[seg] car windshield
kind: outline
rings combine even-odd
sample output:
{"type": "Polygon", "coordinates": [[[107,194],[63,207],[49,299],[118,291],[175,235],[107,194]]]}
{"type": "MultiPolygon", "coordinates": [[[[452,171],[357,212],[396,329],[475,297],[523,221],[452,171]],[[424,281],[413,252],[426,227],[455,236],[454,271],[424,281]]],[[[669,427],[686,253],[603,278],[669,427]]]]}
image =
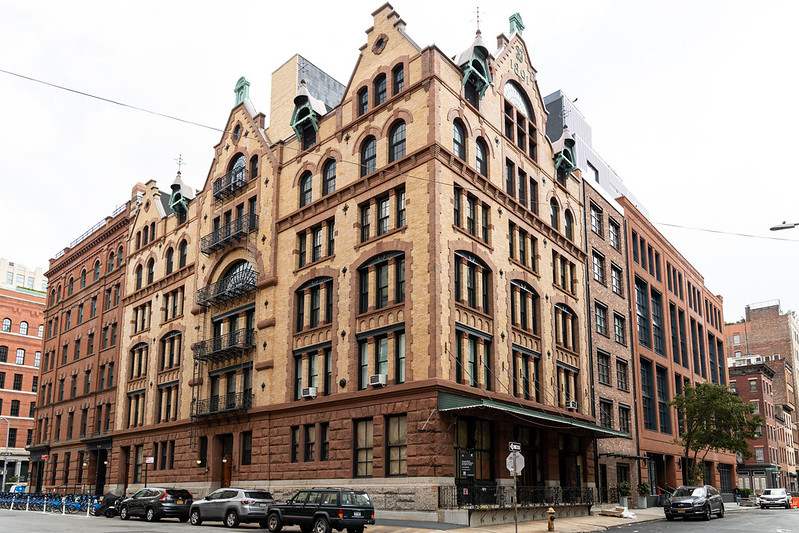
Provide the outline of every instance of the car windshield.
{"type": "Polygon", "coordinates": [[[170,497],[178,499],[191,499],[192,497],[188,491],[180,489],[167,489],[166,492],[170,497]]]}
{"type": "Polygon", "coordinates": [[[705,492],[703,487],[680,487],[674,492],[673,497],[705,497],[705,492]]]}
{"type": "Polygon", "coordinates": [[[785,490],[783,489],[764,489],[763,494],[765,496],[771,496],[780,495],[780,496],[785,494],[785,490]]]}
{"type": "Polygon", "coordinates": [[[248,491],[245,493],[247,498],[260,499],[272,499],[271,493],[264,491],[248,491]]]}

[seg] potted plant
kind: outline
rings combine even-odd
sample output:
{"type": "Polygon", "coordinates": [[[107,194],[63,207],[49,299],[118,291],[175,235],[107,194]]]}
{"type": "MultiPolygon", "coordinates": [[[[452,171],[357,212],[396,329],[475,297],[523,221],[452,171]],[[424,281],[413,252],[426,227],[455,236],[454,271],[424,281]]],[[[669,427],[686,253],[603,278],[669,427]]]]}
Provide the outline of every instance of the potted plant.
{"type": "Polygon", "coordinates": [[[617,486],[619,497],[620,505],[623,507],[628,507],[628,498],[631,494],[631,487],[628,481],[620,481],[617,486]]]}
{"type": "Polygon", "coordinates": [[[638,508],[647,508],[648,506],[647,498],[650,493],[650,486],[647,481],[643,481],[638,484],[638,508]]]}

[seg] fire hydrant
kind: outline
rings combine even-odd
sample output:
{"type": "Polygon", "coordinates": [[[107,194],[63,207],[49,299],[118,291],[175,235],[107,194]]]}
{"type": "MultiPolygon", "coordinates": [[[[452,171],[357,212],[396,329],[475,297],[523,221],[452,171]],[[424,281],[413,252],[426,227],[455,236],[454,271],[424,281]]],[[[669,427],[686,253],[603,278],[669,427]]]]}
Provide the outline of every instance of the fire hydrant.
{"type": "Polygon", "coordinates": [[[551,507],[549,507],[546,512],[548,516],[547,527],[548,525],[548,531],[555,531],[554,523],[555,517],[555,510],[551,507]]]}

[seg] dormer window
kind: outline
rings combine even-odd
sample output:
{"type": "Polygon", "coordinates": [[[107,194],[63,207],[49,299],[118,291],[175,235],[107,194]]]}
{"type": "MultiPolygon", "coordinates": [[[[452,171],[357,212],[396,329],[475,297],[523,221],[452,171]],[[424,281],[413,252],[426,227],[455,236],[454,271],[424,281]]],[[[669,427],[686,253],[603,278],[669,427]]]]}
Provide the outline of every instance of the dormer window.
{"type": "Polygon", "coordinates": [[[303,151],[316,144],[316,133],[318,130],[318,117],[312,108],[310,103],[306,97],[304,103],[296,107],[291,122],[291,126],[301,143],[303,151]]]}
{"type": "Polygon", "coordinates": [[[489,67],[489,53],[482,41],[479,32],[471,48],[465,52],[459,57],[461,68],[463,73],[462,84],[464,87],[464,95],[467,101],[474,107],[479,108],[479,101],[483,96],[490,85],[492,80],[489,67]]]}

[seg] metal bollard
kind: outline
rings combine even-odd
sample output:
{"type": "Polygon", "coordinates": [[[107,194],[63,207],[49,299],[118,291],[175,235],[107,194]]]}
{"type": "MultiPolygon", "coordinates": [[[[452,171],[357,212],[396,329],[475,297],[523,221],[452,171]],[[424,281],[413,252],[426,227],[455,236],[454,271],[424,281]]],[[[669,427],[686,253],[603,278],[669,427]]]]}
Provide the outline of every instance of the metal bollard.
{"type": "Polygon", "coordinates": [[[555,531],[554,523],[555,517],[555,510],[551,507],[549,507],[546,512],[547,512],[548,518],[547,527],[548,527],[547,531],[555,531]]]}
{"type": "Polygon", "coordinates": [[[66,496],[62,497],[61,505],[62,507],[62,515],[65,515],[66,513],[66,503],[65,505],[66,496]]]}
{"type": "Polygon", "coordinates": [[[29,509],[30,499],[30,495],[29,493],[26,497],[26,509],[25,507],[26,513],[29,509]]]}

